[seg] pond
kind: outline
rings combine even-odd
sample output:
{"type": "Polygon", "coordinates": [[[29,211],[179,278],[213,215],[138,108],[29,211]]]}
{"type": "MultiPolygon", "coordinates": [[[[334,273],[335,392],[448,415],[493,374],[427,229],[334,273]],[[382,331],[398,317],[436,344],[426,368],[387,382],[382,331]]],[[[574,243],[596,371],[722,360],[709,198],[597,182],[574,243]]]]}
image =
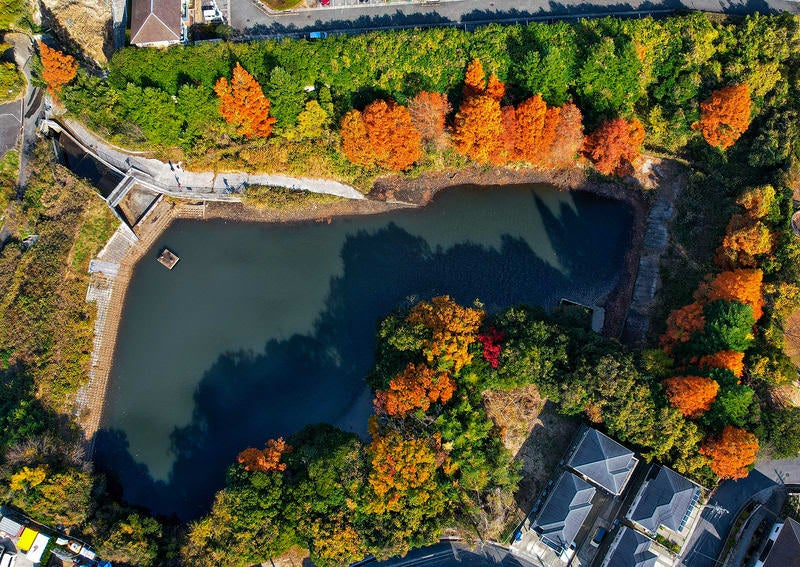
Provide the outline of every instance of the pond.
{"type": "Polygon", "coordinates": [[[177,221],[160,237],[136,267],[131,280],[119,332],[103,424],[96,440],[95,460],[99,469],[110,473],[126,501],[188,520],[205,513],[237,453],[247,446],[262,447],[268,438],[288,435],[311,423],[327,422],[364,435],[372,397],[363,379],[374,360],[374,335],[377,321],[391,310],[442,293],[468,304],[479,298],[489,312],[522,302],[552,308],[563,297],[589,305],[610,291],[619,277],[633,219],[627,205],[585,193],[561,192],[545,186],[495,188],[461,187],[442,192],[427,207],[371,216],[339,218],[329,223],[241,224],[218,221],[177,221]],[[154,260],[165,245],[181,257],[174,270],[168,271],[154,260]]]}

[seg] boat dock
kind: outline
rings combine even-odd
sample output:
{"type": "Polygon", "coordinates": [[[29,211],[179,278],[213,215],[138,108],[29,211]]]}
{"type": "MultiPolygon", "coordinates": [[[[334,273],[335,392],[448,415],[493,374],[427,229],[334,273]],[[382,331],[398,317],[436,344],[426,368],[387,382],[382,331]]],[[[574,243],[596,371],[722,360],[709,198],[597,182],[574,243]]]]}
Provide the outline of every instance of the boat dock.
{"type": "Polygon", "coordinates": [[[172,270],[177,263],[180,259],[179,257],[167,248],[164,248],[158,258],[158,262],[165,266],[167,269],[172,270]]]}

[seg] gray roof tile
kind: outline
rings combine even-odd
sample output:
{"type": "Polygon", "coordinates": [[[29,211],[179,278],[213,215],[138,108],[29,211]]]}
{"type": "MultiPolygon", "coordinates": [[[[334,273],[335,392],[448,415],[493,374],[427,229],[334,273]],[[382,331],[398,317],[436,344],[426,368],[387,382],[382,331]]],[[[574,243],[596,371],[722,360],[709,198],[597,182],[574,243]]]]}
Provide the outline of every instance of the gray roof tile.
{"type": "Polygon", "coordinates": [[[787,567],[800,565],[800,524],[791,518],[787,518],[782,529],[774,543],[764,563],[764,567],[787,567]]]}
{"type": "Polygon", "coordinates": [[[592,428],[587,428],[569,460],[568,465],[601,487],[616,495],[620,494],[624,488],[637,463],[633,452],[604,434],[592,428]]]}
{"type": "Polygon", "coordinates": [[[605,561],[611,567],[652,567],[656,565],[658,556],[649,550],[652,542],[648,537],[636,531],[626,527],[622,527],[614,546],[610,554],[605,561]]]}
{"type": "Polygon", "coordinates": [[[559,478],[538,516],[532,525],[533,529],[545,540],[550,542],[556,548],[566,548],[572,543],[579,530],[592,508],[591,500],[597,491],[594,487],[582,479],[570,472],[564,472],[559,478]]]}
{"type": "Polygon", "coordinates": [[[654,534],[660,525],[675,531],[680,531],[681,523],[691,508],[696,495],[700,491],[699,487],[686,478],[666,467],[661,466],[654,478],[649,478],[643,488],[643,493],[633,509],[628,513],[631,519],[654,534]]]}

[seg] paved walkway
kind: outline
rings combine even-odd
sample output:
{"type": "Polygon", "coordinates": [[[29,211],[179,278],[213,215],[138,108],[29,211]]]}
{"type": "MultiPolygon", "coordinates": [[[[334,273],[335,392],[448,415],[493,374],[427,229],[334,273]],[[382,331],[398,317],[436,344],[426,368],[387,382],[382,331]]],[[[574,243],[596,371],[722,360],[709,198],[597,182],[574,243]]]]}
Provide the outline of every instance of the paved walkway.
{"type": "Polygon", "coordinates": [[[335,195],[351,199],[365,199],[364,195],[349,185],[336,181],[324,179],[300,178],[274,174],[251,174],[240,172],[223,173],[186,171],[177,164],[173,164],[131,153],[112,146],[78,122],[67,119],[62,122],[81,143],[98,157],[124,174],[129,174],[139,182],[160,193],[179,198],[224,201],[240,201],[239,196],[235,192],[237,188],[243,185],[260,185],[286,188],[335,195]]]}
{"type": "Polygon", "coordinates": [[[376,5],[373,0],[371,4],[353,3],[346,0],[331,0],[331,6],[279,14],[268,13],[258,0],[225,0],[222,4],[227,14],[227,1],[230,1],[231,27],[252,36],[272,36],[303,35],[312,30],[326,30],[332,33],[348,33],[371,30],[450,25],[469,29],[492,22],[511,23],[545,19],[565,19],[603,15],[619,15],[656,14],[674,11],[702,11],[718,13],[736,14],[784,12],[800,13],[800,3],[783,0],[627,0],[556,1],[548,0],[459,0],[440,2],[413,3],[401,0],[386,0],[376,5]]]}

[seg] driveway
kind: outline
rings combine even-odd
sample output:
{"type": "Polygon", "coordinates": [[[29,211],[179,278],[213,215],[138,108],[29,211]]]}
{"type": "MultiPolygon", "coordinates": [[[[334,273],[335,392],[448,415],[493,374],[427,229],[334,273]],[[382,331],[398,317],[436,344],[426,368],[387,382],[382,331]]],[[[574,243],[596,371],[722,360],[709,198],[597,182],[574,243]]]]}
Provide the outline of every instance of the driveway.
{"type": "Polygon", "coordinates": [[[524,559],[511,554],[507,548],[494,544],[477,545],[473,550],[462,543],[445,541],[429,546],[411,550],[407,555],[401,558],[394,558],[380,562],[366,561],[354,564],[359,567],[491,567],[538,567],[524,559]]]}
{"type": "Polygon", "coordinates": [[[778,487],[778,483],[758,470],[753,470],[746,478],[736,481],[726,481],[721,484],[702,512],[701,517],[687,545],[682,564],[687,567],[714,567],[733,523],[738,513],[747,502],[758,493],[765,489],[778,487]]]}
{"type": "Polygon", "coordinates": [[[583,15],[649,13],[661,13],[677,10],[696,10],[734,14],[780,12],[800,13],[800,3],[782,0],[644,0],[584,0],[580,1],[528,0],[456,0],[422,4],[399,0],[370,0],[365,4],[351,0],[330,0],[330,6],[278,14],[268,14],[259,0],[222,0],[220,4],[224,14],[230,17],[232,27],[248,35],[263,36],[302,35],[311,30],[326,30],[333,33],[340,33],[393,28],[451,25],[469,29],[490,22],[523,22],[537,19],[560,18],[574,18],[583,15]]]}
{"type": "Polygon", "coordinates": [[[16,147],[20,132],[21,116],[21,102],[19,100],[0,105],[0,157],[12,148],[16,147]]]}

